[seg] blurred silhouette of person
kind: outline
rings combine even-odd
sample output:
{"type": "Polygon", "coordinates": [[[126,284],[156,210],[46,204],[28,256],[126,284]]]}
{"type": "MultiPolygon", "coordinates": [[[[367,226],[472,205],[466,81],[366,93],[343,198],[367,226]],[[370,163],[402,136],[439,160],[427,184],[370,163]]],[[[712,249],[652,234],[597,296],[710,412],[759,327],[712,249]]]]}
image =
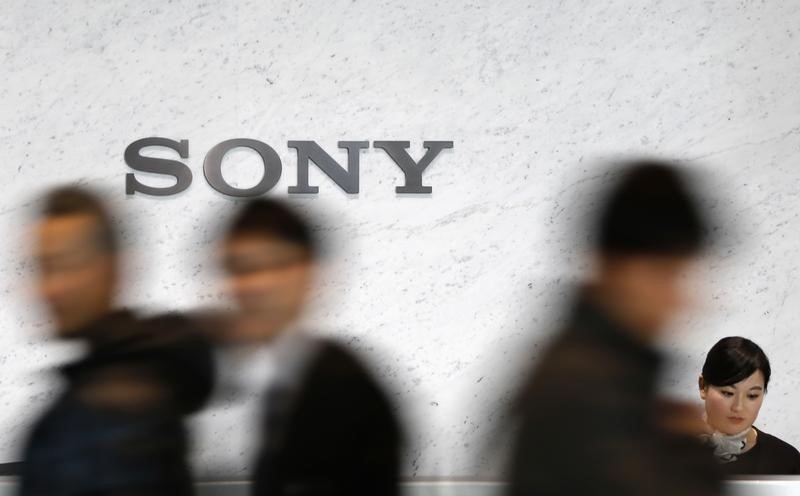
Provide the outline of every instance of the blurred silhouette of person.
{"type": "Polygon", "coordinates": [[[119,281],[120,249],[109,213],[96,194],[83,188],[63,187],[52,191],[45,196],[43,209],[36,226],[39,292],[52,314],[57,338],[86,342],[88,350],[84,357],[59,369],[66,383],[63,391],[35,424],[25,447],[20,489],[22,496],[99,495],[127,496],[146,495],[192,495],[192,483],[185,458],[187,441],[182,416],[198,409],[209,395],[213,373],[209,347],[185,318],[171,314],[140,320],[132,312],[114,307],[114,294],[119,281]]]}
{"type": "Polygon", "coordinates": [[[660,417],[679,410],[656,400],[656,386],[661,358],[654,345],[670,319],[686,302],[680,286],[684,275],[699,256],[706,241],[704,221],[676,166],[655,161],[625,163],[619,183],[612,189],[601,215],[595,243],[596,271],[579,293],[567,325],[548,347],[523,390],[518,404],[521,424],[512,455],[509,491],[510,496],[598,495],[639,496],[721,495],[721,485],[714,461],[696,437],[701,430],[698,423],[673,422],[671,426],[660,417]]]}
{"type": "Polygon", "coordinates": [[[725,473],[731,475],[800,475],[800,454],[796,448],[778,438],[760,430],[754,426],[765,397],[771,374],[770,362],[764,352],[754,341],[741,337],[726,337],[715,344],[708,353],[699,380],[700,394],[705,403],[705,418],[710,431],[701,437],[713,447],[715,455],[725,473]]]}
{"type": "MultiPolygon", "coordinates": [[[[238,308],[235,321],[219,339],[229,349],[248,350],[246,389],[260,388],[259,437],[249,434],[248,418],[242,418],[239,428],[260,441],[255,452],[252,494],[273,496],[286,495],[396,495],[398,491],[399,446],[401,434],[398,422],[384,393],[362,363],[342,345],[333,340],[309,336],[300,322],[313,282],[319,249],[307,221],[285,203],[271,199],[257,199],[246,204],[233,220],[224,239],[223,261],[227,274],[227,284],[238,308]]],[[[223,373],[238,368],[235,363],[219,367],[223,373]]]]}

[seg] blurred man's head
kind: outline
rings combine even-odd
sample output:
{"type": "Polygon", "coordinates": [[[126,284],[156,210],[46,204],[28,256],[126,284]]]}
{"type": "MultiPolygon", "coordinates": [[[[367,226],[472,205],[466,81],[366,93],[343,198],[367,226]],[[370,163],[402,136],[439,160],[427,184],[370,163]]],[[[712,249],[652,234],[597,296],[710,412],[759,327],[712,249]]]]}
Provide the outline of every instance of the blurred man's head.
{"type": "Polygon", "coordinates": [[[266,340],[272,338],[294,322],[301,314],[309,292],[313,276],[316,247],[310,227],[303,218],[285,203],[272,199],[257,199],[246,204],[234,219],[227,233],[224,248],[224,264],[227,271],[229,287],[238,306],[240,324],[234,339],[249,340],[266,340]]]}
{"type": "Polygon", "coordinates": [[[37,226],[37,256],[39,268],[39,292],[54,316],[57,332],[61,337],[68,337],[78,332],[87,325],[107,314],[111,309],[117,274],[117,244],[108,213],[99,198],[89,191],[75,187],[65,187],[51,191],[44,197],[43,206],[37,226]]]}
{"type": "Polygon", "coordinates": [[[653,340],[685,302],[682,279],[702,250],[706,228],[696,202],[688,190],[676,166],[654,161],[641,161],[627,164],[617,185],[611,192],[601,216],[595,250],[598,262],[595,296],[625,325],[645,340],[653,340]]]}

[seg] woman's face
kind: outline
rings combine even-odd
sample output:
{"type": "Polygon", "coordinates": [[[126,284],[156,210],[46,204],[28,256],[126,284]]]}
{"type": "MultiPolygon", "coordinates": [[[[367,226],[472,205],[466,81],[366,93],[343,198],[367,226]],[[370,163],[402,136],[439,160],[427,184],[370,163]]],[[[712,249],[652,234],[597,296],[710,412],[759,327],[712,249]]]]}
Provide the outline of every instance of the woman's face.
{"type": "Polygon", "coordinates": [[[763,402],[765,391],[765,382],[763,373],[758,370],[747,378],[733,385],[720,387],[708,385],[700,390],[701,397],[705,402],[705,408],[708,424],[717,431],[730,435],[739,433],[753,426],[763,402]]]}

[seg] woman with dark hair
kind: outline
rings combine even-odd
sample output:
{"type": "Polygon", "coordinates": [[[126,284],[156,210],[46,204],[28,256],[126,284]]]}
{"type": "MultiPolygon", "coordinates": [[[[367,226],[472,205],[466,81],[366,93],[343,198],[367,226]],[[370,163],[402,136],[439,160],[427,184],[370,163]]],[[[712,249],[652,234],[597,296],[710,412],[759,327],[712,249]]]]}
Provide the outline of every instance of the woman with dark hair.
{"type": "Polygon", "coordinates": [[[791,445],[758,429],[754,425],[766,394],[771,372],[769,360],[761,348],[750,340],[740,337],[726,337],[714,345],[708,353],[699,381],[700,394],[705,403],[705,413],[710,432],[703,437],[714,449],[714,454],[722,464],[723,471],[731,475],[777,474],[800,474],[800,453],[791,445]]]}

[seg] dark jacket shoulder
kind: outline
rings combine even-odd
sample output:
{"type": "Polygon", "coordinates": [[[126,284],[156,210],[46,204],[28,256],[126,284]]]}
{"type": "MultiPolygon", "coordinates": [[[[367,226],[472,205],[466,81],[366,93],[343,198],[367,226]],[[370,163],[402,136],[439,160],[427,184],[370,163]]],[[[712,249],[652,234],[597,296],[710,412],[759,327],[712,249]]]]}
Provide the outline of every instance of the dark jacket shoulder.
{"type": "Polygon", "coordinates": [[[773,435],[769,434],[758,429],[756,429],[758,433],[758,444],[760,444],[761,457],[763,466],[764,473],[778,474],[783,475],[795,475],[800,474],[800,451],[790,444],[773,435]]]}
{"type": "Polygon", "coordinates": [[[370,374],[365,366],[357,355],[346,347],[344,344],[332,339],[327,338],[316,340],[317,351],[311,368],[315,370],[324,370],[330,373],[348,375],[353,374],[368,377],[370,374]]]}
{"type": "Polygon", "coordinates": [[[160,353],[160,366],[164,380],[172,387],[173,396],[180,411],[186,414],[199,410],[209,399],[214,385],[215,369],[212,348],[210,341],[200,328],[195,320],[185,315],[174,313],[167,313],[148,318],[142,323],[151,339],[151,343],[160,353]]]}
{"type": "Polygon", "coordinates": [[[773,435],[769,434],[758,429],[756,429],[758,433],[758,442],[761,443],[764,448],[767,448],[771,451],[787,457],[800,457],[800,452],[795,447],[773,435]]]}
{"type": "Polygon", "coordinates": [[[262,451],[255,476],[254,494],[325,496],[396,495],[399,464],[400,428],[393,409],[378,382],[358,357],[343,344],[328,339],[314,340],[314,350],[304,368],[298,390],[287,415],[286,425],[266,422],[267,440],[277,434],[284,439],[278,445],[262,451]]]}
{"type": "Polygon", "coordinates": [[[326,408],[330,410],[349,410],[355,413],[356,418],[375,414],[377,410],[381,412],[381,417],[393,420],[394,416],[391,412],[390,403],[378,381],[358,356],[341,343],[330,339],[321,339],[316,344],[316,350],[308,365],[303,382],[301,397],[307,404],[322,401],[326,402],[326,408]],[[340,401],[330,401],[338,397],[340,401]]]}

